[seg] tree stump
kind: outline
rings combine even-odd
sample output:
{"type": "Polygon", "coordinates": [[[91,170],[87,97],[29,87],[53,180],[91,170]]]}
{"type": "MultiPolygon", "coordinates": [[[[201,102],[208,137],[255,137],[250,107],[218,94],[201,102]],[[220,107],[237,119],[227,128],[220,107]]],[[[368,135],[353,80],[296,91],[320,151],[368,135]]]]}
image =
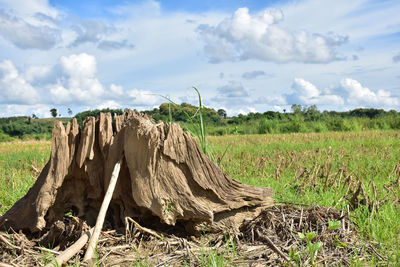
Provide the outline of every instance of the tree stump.
{"type": "Polygon", "coordinates": [[[255,217],[262,208],[273,205],[272,192],[271,188],[259,188],[243,184],[226,176],[218,166],[204,155],[199,149],[195,139],[177,124],[156,123],[149,117],[128,110],[122,115],[114,115],[114,122],[110,113],[100,115],[97,120],[93,117],[88,117],[80,130],[76,120],[64,127],[61,122],[56,123],[53,130],[51,156],[35,183],[25,196],[16,202],[13,207],[0,218],[0,226],[7,229],[21,230],[31,233],[37,233],[48,228],[56,221],[62,219],[66,212],[73,211],[74,215],[84,220],[90,225],[94,225],[115,164],[121,160],[121,169],[106,220],[116,229],[124,226],[125,217],[139,218],[141,222],[153,221],[172,226],[181,222],[188,233],[195,234],[201,231],[216,231],[237,229],[245,219],[255,217]]]}

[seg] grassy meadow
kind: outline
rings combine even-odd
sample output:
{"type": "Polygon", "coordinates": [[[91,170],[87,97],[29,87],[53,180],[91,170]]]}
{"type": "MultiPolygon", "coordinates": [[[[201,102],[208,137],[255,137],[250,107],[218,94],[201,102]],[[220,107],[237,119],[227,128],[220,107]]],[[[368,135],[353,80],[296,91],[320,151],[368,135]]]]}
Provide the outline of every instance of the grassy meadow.
{"type": "MultiPolygon", "coordinates": [[[[384,131],[348,132],[246,135],[209,136],[208,141],[217,162],[231,178],[253,185],[273,188],[277,202],[286,202],[335,207],[350,212],[353,221],[357,224],[362,236],[375,241],[381,254],[389,257],[389,265],[400,264],[400,202],[398,198],[400,194],[400,140],[398,131],[388,130],[384,131]]],[[[50,142],[41,141],[16,142],[0,143],[0,215],[4,213],[17,200],[22,197],[34,182],[38,173],[47,161],[50,153],[50,142]]]]}
{"type": "Polygon", "coordinates": [[[25,194],[32,185],[37,177],[39,172],[47,162],[50,155],[51,143],[48,141],[15,141],[13,142],[0,142],[0,214],[4,214],[13,204],[25,194]]]}
{"type": "Polygon", "coordinates": [[[263,187],[273,187],[277,202],[286,202],[333,207],[345,210],[349,209],[354,222],[358,224],[359,229],[365,238],[373,239],[378,245],[383,255],[387,255],[392,263],[400,264],[400,186],[399,182],[400,174],[400,140],[398,131],[369,131],[365,132],[346,132],[264,135],[235,135],[220,137],[209,137],[209,142],[220,165],[230,177],[245,183],[263,187]],[[350,201],[361,184],[365,194],[361,191],[355,201],[350,201]]]}

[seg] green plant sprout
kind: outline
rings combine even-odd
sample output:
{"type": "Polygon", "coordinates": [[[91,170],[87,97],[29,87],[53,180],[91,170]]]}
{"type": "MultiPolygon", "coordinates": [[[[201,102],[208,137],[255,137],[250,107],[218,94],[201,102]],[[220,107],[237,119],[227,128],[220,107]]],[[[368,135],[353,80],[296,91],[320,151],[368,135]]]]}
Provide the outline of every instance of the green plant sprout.
{"type": "Polygon", "coordinates": [[[312,265],[317,252],[322,246],[322,242],[320,242],[312,243],[311,241],[316,237],[316,233],[315,232],[311,232],[304,234],[299,232],[298,234],[300,238],[301,239],[306,241],[307,242],[307,246],[310,256],[310,261],[312,265]]]}
{"type": "Polygon", "coordinates": [[[328,224],[328,229],[331,231],[338,229],[341,226],[341,222],[339,221],[330,221],[329,219],[328,224]]]}
{"type": "Polygon", "coordinates": [[[169,117],[170,123],[172,123],[171,104],[171,103],[180,109],[185,115],[188,119],[191,124],[192,125],[196,126],[195,131],[191,131],[189,130],[190,133],[197,138],[200,144],[203,153],[207,155],[208,157],[214,161],[214,157],[215,158],[211,152],[211,149],[208,148],[206,134],[205,123],[203,119],[204,113],[204,108],[202,104],[201,94],[200,93],[196,87],[192,87],[196,92],[198,96],[199,106],[194,115],[192,116],[185,111],[182,107],[173,101],[171,99],[169,95],[168,96],[158,95],[159,96],[167,100],[168,100],[169,106],[169,117]],[[195,122],[194,119],[197,115],[198,119],[198,122],[195,122]]]}

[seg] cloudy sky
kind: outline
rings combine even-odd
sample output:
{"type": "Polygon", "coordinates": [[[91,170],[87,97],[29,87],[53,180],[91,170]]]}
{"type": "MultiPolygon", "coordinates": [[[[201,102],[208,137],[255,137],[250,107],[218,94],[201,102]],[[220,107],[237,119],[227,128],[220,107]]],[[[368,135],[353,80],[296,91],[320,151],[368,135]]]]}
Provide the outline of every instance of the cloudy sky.
{"type": "Polygon", "coordinates": [[[196,103],[195,86],[200,90],[205,104],[216,109],[225,108],[230,116],[241,113],[289,109],[292,104],[315,105],[321,110],[345,110],[361,107],[370,107],[400,110],[400,0],[287,0],[283,1],[255,0],[188,1],[180,0],[157,1],[153,0],[135,1],[101,0],[70,1],[54,0],[0,0],[0,117],[35,114],[40,117],[49,117],[51,108],[56,107],[64,117],[69,107],[74,113],[100,107],[150,109],[165,101],[157,95],[170,95],[175,102],[196,103]]]}

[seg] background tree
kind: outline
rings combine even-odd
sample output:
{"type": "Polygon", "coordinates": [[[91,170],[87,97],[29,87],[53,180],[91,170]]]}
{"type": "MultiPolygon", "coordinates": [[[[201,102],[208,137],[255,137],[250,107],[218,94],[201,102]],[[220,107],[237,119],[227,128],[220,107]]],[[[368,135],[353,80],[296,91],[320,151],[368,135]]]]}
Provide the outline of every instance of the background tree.
{"type": "Polygon", "coordinates": [[[50,108],[50,112],[53,118],[57,117],[58,112],[56,108],[52,108],[51,110],[50,108]]]}
{"type": "Polygon", "coordinates": [[[227,112],[223,109],[219,109],[217,112],[219,116],[220,116],[225,119],[226,119],[227,115],[227,112]]]}
{"type": "Polygon", "coordinates": [[[307,121],[316,121],[320,119],[321,118],[321,114],[316,105],[311,105],[311,106],[303,108],[303,112],[304,116],[307,121]]]}
{"type": "Polygon", "coordinates": [[[298,104],[293,104],[291,107],[291,111],[296,115],[300,115],[302,112],[302,106],[298,104]]]}
{"type": "Polygon", "coordinates": [[[69,107],[67,111],[70,117],[71,116],[72,116],[73,113],[71,109],[69,107]]]}

